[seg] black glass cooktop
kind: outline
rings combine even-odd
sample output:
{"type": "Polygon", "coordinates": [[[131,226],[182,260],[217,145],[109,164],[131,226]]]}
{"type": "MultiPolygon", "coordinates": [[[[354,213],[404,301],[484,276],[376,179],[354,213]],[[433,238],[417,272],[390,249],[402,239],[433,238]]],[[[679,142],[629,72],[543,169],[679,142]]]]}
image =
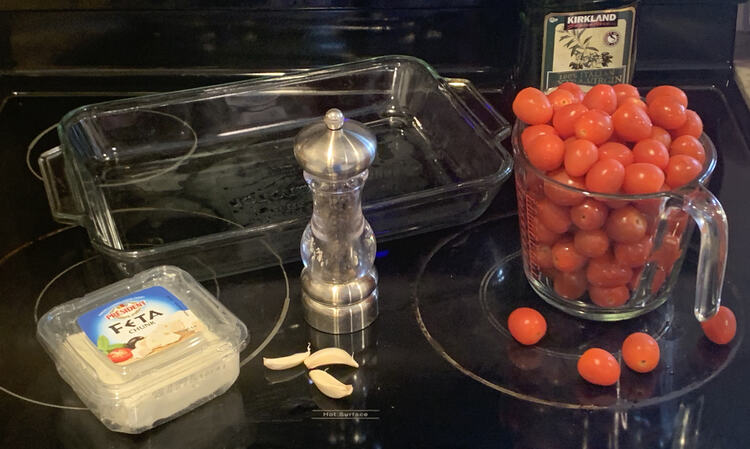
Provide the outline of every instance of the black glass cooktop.
{"type": "MultiPolygon", "coordinates": [[[[0,111],[1,162],[0,167],[0,353],[0,448],[71,448],[422,447],[435,448],[746,448],[750,439],[750,391],[746,381],[750,368],[750,350],[743,340],[750,280],[747,274],[750,220],[747,203],[750,150],[742,130],[747,117],[733,110],[740,93],[730,88],[688,88],[691,106],[700,113],[721,157],[710,187],[724,204],[730,223],[730,252],[724,300],[737,314],[741,329],[733,343],[723,348],[707,342],[691,315],[697,254],[691,249],[671,301],[656,311],[633,322],[603,325],[580,322],[558,314],[533,295],[519,268],[513,185],[504,186],[489,211],[477,223],[380,245],[376,263],[380,276],[381,313],[376,323],[359,333],[337,337],[314,331],[304,323],[299,296],[299,262],[205,282],[207,287],[248,325],[251,341],[243,353],[240,378],[225,395],[169,423],[137,436],[111,433],[91,415],[61,378],[35,338],[35,321],[50,307],[116,280],[122,276],[92,249],[82,228],[62,226],[51,221],[41,181],[32,172],[39,152],[57,144],[54,133],[43,136],[29,153],[27,144],[74,106],[129,94],[110,89],[94,94],[39,92],[9,96],[0,111]],[[636,376],[626,371],[617,387],[604,388],[587,385],[572,372],[575,346],[592,340],[610,346],[626,331],[646,329],[658,335],[663,353],[662,365],[649,376],[636,376]],[[274,372],[264,369],[260,359],[302,351],[308,342],[315,348],[337,345],[355,354],[361,368],[337,367],[330,372],[355,387],[353,395],[340,401],[321,396],[302,369],[274,372]],[[502,323],[508,299],[539,308],[563,338],[537,352],[524,350],[508,338],[502,323]]],[[[491,97],[502,111],[507,104],[502,97],[491,97]]]]}

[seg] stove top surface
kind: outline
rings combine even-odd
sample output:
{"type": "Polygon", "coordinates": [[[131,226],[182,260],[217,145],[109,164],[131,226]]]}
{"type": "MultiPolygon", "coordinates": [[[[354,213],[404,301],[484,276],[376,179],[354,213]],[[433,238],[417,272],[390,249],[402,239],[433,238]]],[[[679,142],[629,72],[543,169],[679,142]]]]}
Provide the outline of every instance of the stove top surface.
{"type": "MultiPolygon", "coordinates": [[[[737,88],[689,87],[690,106],[699,112],[721,155],[709,188],[722,200],[730,223],[730,251],[724,300],[737,314],[741,329],[733,343],[723,348],[707,343],[690,314],[698,254],[691,249],[671,302],[641,319],[602,326],[575,322],[557,314],[533,294],[517,266],[517,228],[512,183],[502,189],[489,211],[477,223],[379,245],[378,267],[381,308],[379,320],[362,332],[338,337],[309,329],[302,317],[298,262],[250,273],[205,281],[205,286],[248,325],[251,341],[243,353],[240,378],[226,394],[178,419],[137,436],[109,432],[84,406],[61,378],[35,338],[35,321],[49,308],[121,278],[92,248],[82,228],[61,226],[51,220],[42,184],[33,173],[39,152],[57,144],[54,132],[43,136],[30,151],[27,145],[71,108],[84,104],[136,93],[106,86],[96,91],[36,90],[7,96],[0,111],[0,133],[3,137],[1,173],[0,277],[0,445],[7,447],[133,448],[304,447],[458,447],[559,448],[582,447],[652,448],[742,448],[750,437],[750,391],[744,382],[750,365],[750,352],[742,333],[750,280],[742,266],[750,249],[750,214],[746,206],[750,152],[744,132],[746,107],[736,114],[737,88]],[[544,348],[542,355],[520,351],[504,334],[502,318],[508,297],[540,309],[550,319],[569,325],[574,335],[596,336],[609,345],[634,328],[656,331],[662,343],[662,366],[649,377],[624,376],[617,388],[592,387],[570,373],[569,346],[544,348]],[[315,348],[337,345],[355,354],[361,368],[336,367],[330,372],[355,387],[353,395],[340,401],[321,396],[302,369],[275,372],[264,369],[261,359],[303,351],[308,342],[315,348]]],[[[501,111],[507,110],[507,98],[489,95],[501,111]]]]}

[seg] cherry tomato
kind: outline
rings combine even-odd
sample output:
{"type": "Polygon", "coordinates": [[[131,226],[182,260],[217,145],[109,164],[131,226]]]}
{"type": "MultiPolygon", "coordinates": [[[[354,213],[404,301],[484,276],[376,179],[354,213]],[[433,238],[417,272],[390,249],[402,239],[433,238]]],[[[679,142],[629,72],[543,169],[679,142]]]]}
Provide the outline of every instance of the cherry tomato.
{"type": "Polygon", "coordinates": [[[598,84],[591,88],[585,95],[582,103],[590,109],[597,109],[608,114],[614,113],[617,107],[617,96],[613,87],[605,84],[598,84]]]}
{"type": "Polygon", "coordinates": [[[587,190],[600,193],[617,193],[620,189],[623,183],[625,174],[624,166],[618,161],[614,159],[598,160],[588,171],[585,178],[585,183],[587,190]]]}
{"type": "Polygon", "coordinates": [[[635,142],[648,138],[651,134],[653,125],[646,111],[638,106],[630,104],[619,106],[612,116],[614,128],[618,136],[626,141],[635,142]]]}
{"type": "Polygon", "coordinates": [[[584,100],[584,93],[580,87],[576,84],[571,82],[564,82],[557,87],[557,89],[561,89],[566,90],[574,94],[574,95],[578,101],[576,102],[580,103],[584,100]]]}
{"type": "Polygon", "coordinates": [[[614,287],[627,284],[632,278],[632,268],[619,264],[609,253],[604,256],[591,259],[588,264],[586,271],[587,279],[590,285],[601,287],[614,287]]]}
{"type": "Polygon", "coordinates": [[[602,229],[590,230],[592,231],[581,230],[577,231],[574,236],[574,245],[577,252],[586,257],[593,258],[602,256],[606,254],[610,244],[607,234],[602,229]]]}
{"type": "Polygon", "coordinates": [[[525,307],[521,307],[514,310],[508,317],[508,329],[515,340],[524,345],[532,345],[538,342],[546,334],[547,326],[545,319],[539,312],[534,309],[525,307]]]}
{"type": "Polygon", "coordinates": [[[626,98],[637,98],[640,102],[640,95],[636,87],[629,84],[616,84],[612,86],[617,98],[617,102],[618,106],[621,106],[626,98]]]}
{"type": "Polygon", "coordinates": [[[670,155],[667,147],[657,140],[649,138],[647,138],[638,142],[633,148],[634,162],[650,163],[663,170],[668,164],[670,155]]]}
{"type": "Polygon", "coordinates": [[[124,348],[117,348],[110,351],[107,356],[112,362],[117,363],[123,362],[131,358],[132,358],[132,351],[128,348],[122,347],[124,348]]]}
{"type": "Polygon", "coordinates": [[[538,89],[531,87],[527,87],[519,92],[516,96],[512,104],[512,108],[513,112],[519,119],[528,124],[533,125],[543,124],[549,122],[552,118],[553,112],[553,108],[545,94],[538,89]]]}
{"type": "Polygon", "coordinates": [[[618,108],[619,106],[628,105],[634,105],[639,107],[645,110],[647,110],[647,104],[638,97],[625,97],[621,99],[618,99],[618,108]]]}
{"type": "Polygon", "coordinates": [[[606,230],[610,238],[616,242],[621,243],[635,243],[640,241],[645,237],[648,223],[643,214],[631,205],[612,211],[609,215],[606,225],[606,230]]]}
{"type": "Polygon", "coordinates": [[[620,367],[613,355],[601,348],[590,348],[582,354],[577,363],[577,369],[582,378],[595,385],[606,386],[614,385],[619,380],[620,374],[620,367]]]}
{"type": "Polygon", "coordinates": [[[651,252],[652,246],[652,240],[650,237],[646,237],[637,243],[616,243],[614,246],[614,252],[615,260],[622,265],[634,268],[644,265],[647,261],[651,252]]]}
{"type": "Polygon", "coordinates": [[[605,224],[608,213],[608,208],[603,203],[591,198],[586,198],[582,203],[570,209],[571,222],[580,229],[583,230],[594,230],[599,229],[605,224]]]}
{"type": "MultiPolygon", "coordinates": [[[[557,185],[547,180],[544,184],[544,194],[554,203],[561,206],[572,206],[580,204],[585,198],[583,194],[557,185]]],[[[584,179],[579,177],[572,177],[562,168],[547,174],[551,179],[564,185],[583,190],[585,190],[584,179]]]]}
{"type": "Polygon", "coordinates": [[[645,333],[637,332],[629,335],[624,341],[622,345],[622,356],[625,363],[630,369],[639,373],[647,373],[653,371],[659,363],[660,357],[660,351],[659,346],[655,339],[645,333]]]}
{"type": "Polygon", "coordinates": [[[551,246],[547,245],[537,245],[532,251],[532,262],[539,266],[542,269],[552,268],[553,266],[551,246]]]}
{"type": "Polygon", "coordinates": [[[651,89],[646,96],[646,101],[649,105],[656,98],[660,96],[669,96],[675,98],[685,107],[687,107],[688,103],[687,95],[680,89],[676,87],[668,85],[662,85],[651,89]]]}
{"type": "Polygon", "coordinates": [[[694,180],[702,171],[702,166],[700,162],[691,156],[679,154],[671,157],[665,171],[666,177],[666,183],[673,188],[678,188],[694,180]]]}
{"type": "Polygon", "coordinates": [[[736,333],[736,318],[732,310],[725,306],[720,306],[717,314],[700,324],[707,338],[715,344],[724,345],[729,343],[734,337],[736,333]]]}
{"type": "Polygon", "coordinates": [[[670,147],[672,140],[671,134],[663,128],[656,126],[652,126],[652,132],[650,138],[658,141],[662,143],[666,148],[670,147]]]}
{"type": "Polygon", "coordinates": [[[590,141],[583,139],[576,139],[566,146],[564,161],[565,171],[572,176],[584,176],[591,166],[598,160],[599,156],[597,147],[590,141]]]}
{"type": "Polygon", "coordinates": [[[569,300],[576,300],[585,294],[587,286],[587,282],[585,274],[583,271],[576,271],[572,272],[561,272],[556,274],[553,279],[553,287],[555,292],[562,297],[569,300]]]}
{"type": "Polygon", "coordinates": [[[564,145],[562,140],[558,136],[554,135],[544,134],[537,137],[530,142],[529,146],[525,148],[526,155],[530,163],[537,168],[544,171],[549,171],[557,169],[562,165],[564,157],[564,145]]]}
{"type": "Polygon", "coordinates": [[[539,222],[551,231],[557,234],[563,234],[569,229],[571,222],[569,211],[567,207],[560,206],[547,199],[543,199],[537,202],[537,215],[539,222]]]}
{"type": "Polygon", "coordinates": [[[618,160],[624,167],[634,162],[634,157],[631,150],[625,144],[614,142],[607,142],[599,147],[599,160],[612,159],[618,160]]]}
{"type": "Polygon", "coordinates": [[[546,124],[538,125],[527,126],[522,132],[521,137],[521,141],[524,148],[527,148],[534,139],[539,136],[544,135],[557,135],[557,131],[551,126],[546,124]]]}
{"type": "Polygon", "coordinates": [[[535,220],[534,224],[532,229],[530,229],[536,243],[547,245],[551,245],[560,239],[561,235],[550,230],[539,220],[535,220]]]}
{"type": "Polygon", "coordinates": [[[687,119],[685,107],[676,98],[669,96],[658,96],[648,103],[648,114],[654,124],[668,130],[676,129],[684,125],[687,119]]]}
{"type": "Polygon", "coordinates": [[[614,129],[612,119],[608,114],[598,110],[590,110],[581,114],[574,123],[574,129],[576,137],[588,140],[597,145],[604,143],[610,138],[614,129]]]}
{"type": "Polygon", "coordinates": [[[653,254],[653,259],[657,262],[658,266],[665,270],[671,270],[674,263],[678,260],[681,255],[680,238],[672,235],[665,235],[663,238],[661,243],[658,248],[654,249],[653,254]]]}
{"type": "Polygon", "coordinates": [[[556,111],[563,107],[571,104],[578,103],[577,99],[574,94],[566,90],[562,89],[557,89],[547,94],[548,99],[552,105],[554,111],[556,111]]]}
{"type": "Polygon", "coordinates": [[[565,241],[558,241],[552,248],[553,263],[555,268],[563,272],[571,272],[579,270],[586,264],[587,258],[579,253],[575,248],[573,241],[567,240],[565,241]]]}
{"type": "MultiPolygon", "coordinates": [[[[666,273],[662,268],[657,268],[654,273],[651,284],[650,289],[650,293],[655,294],[657,293],[665,281],[666,279],[666,273]]],[[[643,270],[641,267],[640,269],[634,270],[634,274],[629,283],[630,287],[634,290],[638,287],[641,281],[641,277],[643,270]]]]}
{"type": "Polygon", "coordinates": [[[625,175],[623,185],[623,190],[629,194],[643,194],[659,192],[664,183],[665,176],[663,170],[653,164],[640,162],[629,165],[625,168],[625,175]]]}
{"type": "Polygon", "coordinates": [[[575,103],[563,107],[554,113],[552,121],[553,126],[560,136],[564,138],[575,135],[574,125],[577,119],[584,113],[588,111],[587,107],[579,103],[575,103]]]}
{"type": "Polygon", "coordinates": [[[591,285],[589,288],[589,297],[593,303],[601,307],[611,308],[614,307],[619,307],[625,304],[630,297],[630,292],[628,288],[623,285],[612,287],[600,287],[591,285]]]}
{"type": "Polygon", "coordinates": [[[684,125],[671,131],[674,136],[690,135],[694,137],[699,138],[703,132],[703,123],[699,115],[693,110],[687,109],[686,112],[686,120],[684,125]]]}
{"type": "Polygon", "coordinates": [[[706,157],[705,149],[699,140],[691,135],[681,135],[674,139],[670,147],[670,155],[673,156],[681,154],[690,156],[694,158],[702,165],[705,163],[706,157]]]}

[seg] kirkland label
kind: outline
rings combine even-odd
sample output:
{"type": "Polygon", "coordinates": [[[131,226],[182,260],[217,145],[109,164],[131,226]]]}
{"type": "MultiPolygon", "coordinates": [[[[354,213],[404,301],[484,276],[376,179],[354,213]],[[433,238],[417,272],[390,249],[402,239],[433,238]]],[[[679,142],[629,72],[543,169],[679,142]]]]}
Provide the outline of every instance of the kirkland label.
{"type": "Polygon", "coordinates": [[[193,335],[199,331],[200,323],[193,313],[175,296],[162,286],[154,286],[128,295],[92,310],[80,316],[77,320],[78,325],[95,346],[106,355],[113,363],[123,364],[144,358],[193,335]]]}
{"type": "Polygon", "coordinates": [[[573,82],[580,85],[585,90],[594,85],[602,83],[613,84],[629,82],[631,72],[635,10],[632,6],[624,9],[567,13],[552,13],[545,16],[541,84],[541,89],[545,92],[565,82],[573,82]]]}

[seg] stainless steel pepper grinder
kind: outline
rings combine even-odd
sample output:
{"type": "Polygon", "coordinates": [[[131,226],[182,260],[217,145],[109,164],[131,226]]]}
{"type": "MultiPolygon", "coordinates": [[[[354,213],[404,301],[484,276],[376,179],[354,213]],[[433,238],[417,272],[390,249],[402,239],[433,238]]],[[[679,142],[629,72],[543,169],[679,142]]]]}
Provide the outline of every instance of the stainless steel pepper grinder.
{"type": "Polygon", "coordinates": [[[301,274],[302,298],[306,320],[312,327],[328,333],[339,334],[359,331],[373,322],[378,314],[377,272],[374,265],[376,242],[372,229],[362,213],[361,200],[362,189],[376,154],[376,140],[373,134],[359,122],[346,119],[339,109],[329,109],[322,121],[304,128],[295,138],[294,155],[304,171],[304,177],[313,193],[313,212],[311,220],[303,234],[300,247],[304,267],[301,274]]]}

